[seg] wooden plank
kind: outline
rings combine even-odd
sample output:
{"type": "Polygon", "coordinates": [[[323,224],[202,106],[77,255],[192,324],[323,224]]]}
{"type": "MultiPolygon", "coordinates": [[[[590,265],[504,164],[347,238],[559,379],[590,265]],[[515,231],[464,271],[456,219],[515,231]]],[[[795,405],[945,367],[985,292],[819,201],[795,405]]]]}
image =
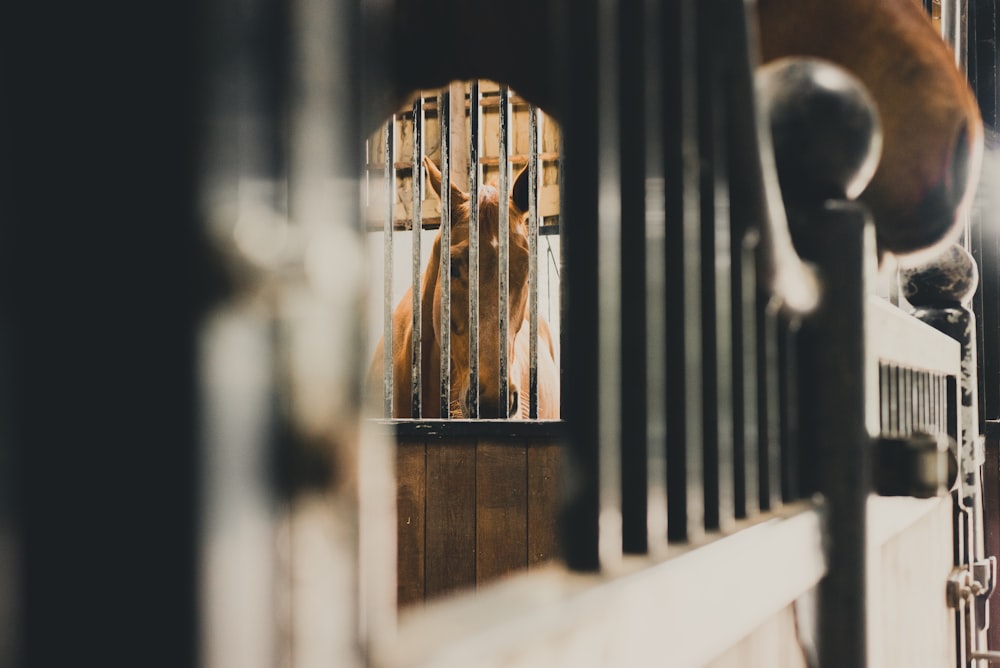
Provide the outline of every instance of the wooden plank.
{"type": "MultiPolygon", "coordinates": [[[[821,513],[809,504],[785,507],[792,515],[760,523],[669,559],[636,556],[625,573],[568,574],[563,568],[540,569],[531,575],[514,577],[471,596],[458,597],[447,605],[431,606],[401,623],[394,644],[377,657],[375,664],[384,668],[510,668],[553,668],[557,666],[704,666],[815,587],[825,570],[821,513]]],[[[763,666],[796,666],[776,661],[763,666]]]]}
{"type": "Polygon", "coordinates": [[[951,553],[951,503],[945,500],[882,545],[880,552],[879,572],[874,573],[876,604],[869,614],[877,628],[882,660],[872,664],[890,668],[916,666],[940,666],[955,665],[954,625],[943,595],[943,583],[952,566],[951,553]]]}
{"type": "Polygon", "coordinates": [[[559,556],[558,519],[560,492],[560,446],[554,442],[536,442],[528,445],[527,456],[528,473],[527,516],[528,567],[542,565],[559,556]]]}
{"type": "Polygon", "coordinates": [[[808,668],[807,660],[799,641],[795,607],[791,604],[779,612],[719,657],[706,666],[706,668],[808,668]]]}
{"type": "Polygon", "coordinates": [[[427,444],[427,471],[425,537],[425,596],[429,597],[472,586],[476,584],[476,449],[474,441],[427,444]]]}
{"type": "Polygon", "coordinates": [[[423,439],[413,441],[399,442],[396,449],[397,482],[397,603],[400,607],[424,601],[425,551],[426,452],[423,439]]]}
{"type": "Polygon", "coordinates": [[[527,450],[525,446],[509,442],[481,440],[478,445],[476,468],[477,478],[476,573],[478,583],[487,582],[512,571],[527,568],[527,450]]]}

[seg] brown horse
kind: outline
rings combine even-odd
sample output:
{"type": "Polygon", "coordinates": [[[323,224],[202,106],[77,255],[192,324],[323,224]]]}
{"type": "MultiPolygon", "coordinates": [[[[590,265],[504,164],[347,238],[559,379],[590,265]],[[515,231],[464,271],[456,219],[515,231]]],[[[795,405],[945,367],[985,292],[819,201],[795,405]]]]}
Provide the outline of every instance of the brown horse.
{"type": "Polygon", "coordinates": [[[970,204],[977,181],[982,155],[983,128],[976,101],[952,55],[918,2],[911,0],[851,0],[836,2],[825,0],[760,0],[759,9],[763,54],[765,61],[788,55],[810,55],[834,61],[854,73],[871,92],[879,109],[884,137],[882,157],[873,179],[861,198],[870,208],[875,219],[881,248],[899,253],[920,250],[948,237],[959,214],[970,204]]]}
{"type": "MultiPolygon", "coordinates": [[[[870,90],[877,103],[884,134],[882,160],[872,181],[861,197],[874,212],[881,250],[908,253],[937,243],[954,230],[957,217],[972,197],[981,158],[982,126],[975,99],[943,41],[916,0],[759,0],[760,34],[764,62],[788,55],[809,55],[829,59],[853,72],[870,90]]],[[[573,111],[563,108],[549,77],[553,64],[545,60],[552,50],[543,47],[556,32],[553,3],[530,0],[511,0],[498,12],[495,3],[482,0],[444,0],[433,4],[417,0],[397,0],[390,43],[396,47],[391,69],[397,102],[416,89],[440,87],[455,79],[488,78],[508,84],[559,120],[573,111]],[[423,53],[419,67],[410,61],[413,52],[423,53]],[[483,49],[481,44],[502,44],[505,48],[483,49]]],[[[386,104],[386,116],[395,105],[386,104]]]]}
{"type": "MultiPolygon", "coordinates": [[[[509,403],[502,412],[499,403],[499,257],[498,253],[499,197],[496,187],[484,186],[479,193],[479,313],[479,416],[528,418],[529,349],[530,343],[527,310],[528,296],[527,169],[515,179],[509,204],[509,288],[508,337],[509,403]]],[[[440,270],[441,232],[436,236],[421,284],[422,317],[421,354],[422,373],[422,417],[468,418],[473,397],[470,386],[469,261],[470,196],[451,184],[451,256],[450,387],[451,407],[443,412],[440,403],[440,356],[442,323],[440,270]]],[[[412,287],[398,304],[393,314],[393,417],[411,417],[412,355],[412,287]]],[[[550,419],[559,418],[558,370],[555,349],[547,323],[539,316],[538,367],[538,418],[550,419]]],[[[384,342],[380,340],[369,372],[369,392],[373,398],[382,396],[382,382],[384,342]]],[[[433,162],[423,158],[432,188],[440,197],[443,177],[433,162]]]]}

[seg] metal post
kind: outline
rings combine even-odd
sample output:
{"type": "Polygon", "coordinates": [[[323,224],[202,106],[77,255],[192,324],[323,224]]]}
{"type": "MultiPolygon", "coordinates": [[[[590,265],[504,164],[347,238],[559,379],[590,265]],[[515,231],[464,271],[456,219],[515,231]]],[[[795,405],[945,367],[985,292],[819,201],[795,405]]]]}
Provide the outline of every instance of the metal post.
{"type": "Polygon", "coordinates": [[[529,419],[538,419],[538,273],[539,189],[539,110],[530,105],[529,118],[528,201],[529,206],[528,217],[529,270],[528,275],[529,299],[529,388],[529,419]]]}
{"type": "Polygon", "coordinates": [[[469,101],[470,127],[468,177],[470,198],[469,233],[469,374],[471,401],[469,407],[469,418],[478,418],[480,405],[479,390],[479,355],[480,333],[479,329],[480,251],[479,196],[480,184],[479,154],[481,146],[480,128],[482,115],[480,104],[480,87],[478,79],[471,82],[469,101]]]}
{"type": "Polygon", "coordinates": [[[412,111],[413,117],[412,186],[412,220],[411,224],[412,242],[411,267],[412,275],[412,298],[411,417],[415,419],[422,417],[422,322],[422,313],[421,284],[422,270],[421,245],[423,228],[422,219],[422,206],[425,178],[423,168],[423,126],[424,122],[423,95],[421,91],[414,102],[412,111]]]}
{"type": "Polygon", "coordinates": [[[385,418],[394,417],[393,394],[393,302],[392,295],[393,273],[393,238],[394,226],[393,216],[396,192],[394,163],[395,155],[395,129],[396,117],[394,113],[385,126],[384,149],[383,153],[385,188],[385,216],[383,226],[383,288],[384,292],[383,305],[383,406],[385,418]]]}
{"type": "Polygon", "coordinates": [[[814,263],[823,281],[823,297],[817,310],[804,319],[799,341],[799,404],[802,408],[800,454],[814,463],[818,490],[825,500],[828,571],[820,586],[819,617],[819,665],[866,667],[870,653],[867,608],[868,590],[867,505],[871,482],[871,438],[878,430],[878,411],[873,397],[878,388],[878,366],[867,345],[866,308],[876,270],[875,231],[865,207],[847,200],[847,186],[874,157],[880,131],[873,101],[858,81],[839,68],[814,61],[789,60],[767,67],[758,76],[758,92],[767,111],[775,147],[776,163],[796,248],[803,258],[814,263]],[[855,173],[830,175],[799,168],[804,161],[836,143],[846,152],[831,161],[858,166],[855,173]],[[815,192],[835,193],[837,199],[816,198],[815,192]]]}
{"type": "Polygon", "coordinates": [[[448,89],[443,89],[438,97],[438,107],[441,171],[442,177],[440,197],[441,202],[440,231],[440,257],[439,282],[441,299],[440,314],[440,403],[440,418],[451,418],[450,376],[451,362],[450,326],[451,320],[451,211],[450,122],[450,95],[448,89]]]}
{"type": "Polygon", "coordinates": [[[508,86],[501,86],[499,93],[499,151],[498,163],[499,167],[498,196],[499,200],[498,249],[499,298],[498,303],[499,318],[498,337],[499,395],[497,415],[507,417],[509,404],[509,351],[508,347],[509,323],[509,209],[507,205],[510,195],[509,130],[510,106],[508,86]]]}

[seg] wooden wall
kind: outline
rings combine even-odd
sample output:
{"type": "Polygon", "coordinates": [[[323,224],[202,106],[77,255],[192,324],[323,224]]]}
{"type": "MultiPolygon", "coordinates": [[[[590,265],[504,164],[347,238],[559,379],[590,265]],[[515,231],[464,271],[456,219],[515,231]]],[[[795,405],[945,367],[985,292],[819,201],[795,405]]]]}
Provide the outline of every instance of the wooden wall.
{"type": "Polygon", "coordinates": [[[413,435],[400,437],[397,446],[398,602],[401,607],[459,589],[471,589],[514,571],[526,569],[551,560],[558,552],[556,523],[559,488],[559,446],[552,436],[474,435],[413,435]]]}
{"type": "MultiPolygon", "coordinates": [[[[394,228],[398,230],[410,229],[412,218],[412,202],[413,130],[412,107],[400,110],[396,117],[394,165],[396,178],[393,211],[394,228]]],[[[559,181],[560,131],[556,122],[543,113],[540,126],[539,151],[541,160],[539,202],[542,226],[559,225],[559,181]]],[[[499,150],[498,141],[499,117],[496,93],[499,87],[493,82],[481,81],[482,113],[480,163],[483,169],[482,184],[494,184],[498,181],[499,150]]],[[[368,201],[366,226],[371,230],[382,230],[385,212],[384,181],[385,124],[368,140],[368,201]]],[[[529,134],[529,107],[519,95],[511,94],[512,112],[510,119],[509,138],[510,158],[515,174],[526,164],[530,153],[529,134]]],[[[440,166],[440,129],[435,91],[425,91],[423,136],[424,154],[440,166]]],[[[429,186],[425,184],[421,208],[422,225],[426,228],[437,227],[440,219],[439,200],[429,186]]],[[[452,164],[457,164],[459,151],[468,154],[469,146],[452,146],[452,164]]],[[[468,101],[461,121],[465,128],[463,136],[468,138],[468,101]]],[[[453,177],[455,184],[467,183],[467,176],[453,177]]],[[[467,165],[467,157],[461,164],[467,165]]]]}

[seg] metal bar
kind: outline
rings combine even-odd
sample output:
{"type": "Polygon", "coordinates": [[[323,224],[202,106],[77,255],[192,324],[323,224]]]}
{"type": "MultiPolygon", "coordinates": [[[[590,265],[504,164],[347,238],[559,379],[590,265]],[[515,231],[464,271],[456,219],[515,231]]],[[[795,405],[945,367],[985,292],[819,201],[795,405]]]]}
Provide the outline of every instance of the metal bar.
{"type": "MultiPolygon", "coordinates": [[[[621,339],[621,382],[619,430],[621,446],[621,492],[622,548],[626,553],[644,554],[649,548],[649,484],[648,429],[646,316],[647,300],[646,254],[643,250],[647,242],[645,205],[648,153],[659,148],[645,131],[645,97],[648,86],[656,84],[646,74],[648,66],[644,61],[644,10],[642,2],[620,3],[620,16],[618,28],[620,72],[629,72],[641,84],[619,87],[618,129],[620,146],[621,288],[620,292],[621,328],[630,335],[621,339]]],[[[660,543],[664,541],[665,532],[653,539],[660,543]]]]}
{"type": "MultiPolygon", "coordinates": [[[[456,80],[449,85],[450,101],[449,117],[452,121],[449,125],[449,144],[453,147],[464,147],[469,143],[469,137],[465,122],[466,99],[465,94],[465,83],[456,80]]],[[[450,159],[452,181],[459,189],[471,192],[467,178],[469,173],[468,155],[465,151],[457,150],[452,152],[450,159]]]]}
{"type": "Polygon", "coordinates": [[[760,490],[762,508],[773,512],[781,508],[782,502],[781,454],[780,381],[779,361],[780,357],[778,335],[780,324],[778,315],[767,308],[768,297],[763,295],[765,303],[761,313],[762,327],[758,343],[762,352],[762,359],[759,366],[763,396],[762,430],[765,435],[761,443],[760,459],[766,482],[760,490]]]}
{"type": "Polygon", "coordinates": [[[598,353],[598,411],[599,499],[600,515],[598,553],[602,567],[613,566],[622,557],[621,508],[621,184],[619,122],[619,69],[620,51],[618,47],[619,8],[617,0],[597,0],[598,61],[597,66],[597,205],[598,353]]]}
{"type": "Polygon", "coordinates": [[[701,2],[698,7],[696,76],[699,114],[698,139],[701,167],[698,171],[700,190],[700,268],[701,330],[703,338],[702,375],[702,404],[704,512],[705,527],[710,530],[722,529],[725,520],[732,522],[732,511],[723,519],[724,449],[730,449],[732,441],[731,406],[731,387],[731,364],[729,316],[729,277],[721,275],[720,254],[724,253],[727,263],[729,256],[728,188],[725,179],[725,112],[720,89],[724,82],[719,75],[721,56],[717,47],[718,25],[707,18],[707,13],[718,11],[716,6],[701,2]]]}
{"type": "Polygon", "coordinates": [[[968,68],[968,0],[941,0],[941,27],[942,35],[951,47],[955,57],[955,63],[962,72],[966,72],[968,68]]]}
{"type": "Polygon", "coordinates": [[[887,435],[888,430],[889,395],[888,397],[889,386],[888,371],[887,367],[884,363],[880,363],[879,368],[879,378],[880,426],[880,434],[887,435]]]}
{"type": "Polygon", "coordinates": [[[890,434],[897,436],[901,434],[900,410],[899,373],[899,367],[893,364],[890,368],[890,401],[889,405],[890,411],[890,434]]]}
{"type": "Polygon", "coordinates": [[[913,429],[912,401],[913,393],[913,372],[911,368],[901,367],[900,371],[901,375],[901,404],[902,426],[901,431],[903,436],[911,436],[913,429]]]}
{"type": "Polygon", "coordinates": [[[673,98],[664,121],[664,130],[669,133],[664,144],[668,159],[665,180],[669,187],[665,215],[673,224],[667,226],[667,275],[669,309],[673,312],[667,335],[668,375],[668,440],[669,537],[674,541],[698,540],[704,532],[703,453],[702,333],[701,274],[701,235],[699,175],[701,160],[698,147],[699,108],[697,104],[696,39],[697,3],[692,0],[683,0],[664,11],[665,34],[670,36],[662,42],[671,44],[665,58],[669,89],[664,91],[664,99],[673,98]]]}
{"type": "Polygon", "coordinates": [[[509,208],[506,204],[510,198],[509,159],[509,125],[510,111],[509,88],[501,85],[499,93],[499,180],[498,264],[499,288],[498,310],[499,314],[498,341],[499,394],[497,415],[506,417],[509,413],[509,361],[508,357],[509,315],[509,208]]]}
{"type": "Polygon", "coordinates": [[[930,418],[930,373],[925,371],[921,373],[921,400],[920,423],[920,429],[925,432],[930,432],[929,426],[930,418]]]}
{"type": "Polygon", "coordinates": [[[394,412],[393,399],[393,320],[392,316],[393,306],[392,292],[393,282],[393,217],[395,197],[394,143],[396,117],[394,113],[385,127],[384,148],[384,168],[386,209],[383,230],[384,239],[383,250],[383,286],[384,290],[383,309],[383,409],[385,417],[393,417],[394,412]]]}
{"type": "Polygon", "coordinates": [[[563,268],[561,278],[566,289],[562,292],[564,318],[561,328],[563,359],[563,382],[561,386],[561,414],[567,425],[567,446],[563,465],[574,471],[574,486],[567,488],[561,516],[562,542],[567,565],[574,570],[596,571],[602,567],[601,541],[608,530],[613,509],[603,507],[602,486],[604,477],[599,419],[601,410],[599,346],[601,312],[598,299],[599,231],[598,199],[599,165],[599,132],[598,25],[598,0],[578,0],[564,22],[558,24],[555,40],[558,45],[560,98],[567,109],[572,107],[574,112],[562,118],[563,158],[560,170],[563,268]]]}
{"type": "Polygon", "coordinates": [[[538,419],[538,267],[539,193],[538,155],[539,151],[539,110],[531,105],[528,110],[529,116],[529,154],[528,171],[529,191],[528,229],[529,263],[528,281],[529,287],[528,305],[529,315],[529,419],[538,419]]]}
{"type": "Polygon", "coordinates": [[[450,96],[447,89],[443,89],[439,95],[438,109],[440,145],[440,156],[442,180],[441,185],[440,269],[439,282],[441,299],[439,332],[440,338],[440,417],[444,418],[451,417],[451,372],[451,345],[450,341],[451,305],[451,203],[450,132],[450,96]]]}
{"type": "Polygon", "coordinates": [[[755,259],[756,235],[745,239],[739,248],[740,264],[741,309],[740,314],[742,377],[742,420],[736,423],[741,433],[743,469],[743,517],[752,517],[760,513],[761,470],[759,458],[760,448],[760,437],[758,405],[761,400],[758,395],[757,320],[757,276],[755,259]]]}
{"type": "Polygon", "coordinates": [[[787,502],[810,496],[816,491],[814,478],[816,471],[809,461],[802,461],[799,445],[798,430],[798,395],[796,386],[797,374],[797,366],[796,335],[793,327],[787,322],[780,323],[778,347],[779,355],[780,438],[781,464],[782,468],[781,483],[782,501],[787,502]]]}
{"type": "Polygon", "coordinates": [[[422,266],[421,248],[422,232],[422,206],[425,178],[422,158],[424,153],[423,130],[424,119],[423,102],[423,94],[419,93],[413,104],[413,125],[412,140],[413,144],[412,197],[411,219],[412,245],[411,265],[412,275],[412,326],[411,417],[417,419],[422,418],[422,316],[421,282],[422,266]]]}
{"type": "MultiPolygon", "coordinates": [[[[662,48],[660,42],[662,33],[661,4],[658,0],[644,0],[644,59],[643,75],[645,92],[643,125],[646,175],[645,196],[645,213],[646,317],[646,486],[647,506],[646,513],[647,551],[661,554],[667,546],[667,425],[666,401],[667,363],[664,345],[666,338],[666,252],[664,200],[663,156],[664,152],[662,48]]],[[[622,407],[623,421],[627,407],[622,407]]]]}
{"type": "Polygon", "coordinates": [[[871,353],[866,335],[867,300],[875,270],[875,232],[863,207],[851,202],[829,200],[821,205],[788,212],[804,259],[814,262],[825,279],[824,301],[817,311],[805,320],[799,339],[803,376],[814,380],[800,388],[800,404],[812,411],[802,424],[812,430],[805,439],[818,455],[818,486],[826,501],[826,532],[829,547],[829,571],[820,588],[819,617],[819,664],[825,666],[867,666],[868,657],[868,553],[866,541],[867,503],[871,485],[870,462],[869,406],[876,378],[875,355],[871,353]]]}
{"type": "Polygon", "coordinates": [[[470,87],[469,110],[470,117],[468,178],[470,198],[469,235],[469,380],[470,393],[468,408],[470,418],[479,418],[479,355],[480,333],[479,329],[480,273],[480,240],[479,207],[480,172],[479,158],[481,137],[480,128],[482,113],[480,103],[480,85],[478,80],[473,80],[470,87]]]}
{"type": "Polygon", "coordinates": [[[666,393],[667,371],[665,350],[666,332],[666,278],[663,99],[661,28],[661,3],[656,0],[645,0],[644,44],[646,64],[644,68],[645,94],[644,120],[646,181],[645,186],[645,212],[646,320],[646,381],[645,386],[646,406],[647,509],[646,513],[647,549],[650,553],[663,553],[666,548],[668,527],[666,449],[667,427],[666,393]]]}

